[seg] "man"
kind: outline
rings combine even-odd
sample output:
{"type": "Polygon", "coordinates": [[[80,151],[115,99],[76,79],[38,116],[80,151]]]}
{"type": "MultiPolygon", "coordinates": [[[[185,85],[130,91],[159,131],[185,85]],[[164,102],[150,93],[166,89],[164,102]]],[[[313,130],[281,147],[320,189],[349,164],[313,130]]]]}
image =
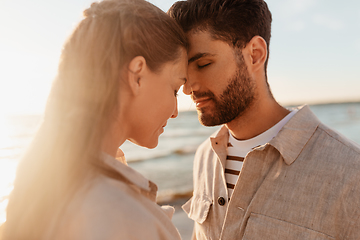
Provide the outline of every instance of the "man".
{"type": "Polygon", "coordinates": [[[188,0],[175,3],[168,13],[178,21],[186,33],[190,42],[188,80],[184,87],[184,92],[190,95],[195,103],[201,123],[206,126],[225,124],[222,128],[200,146],[195,156],[194,167],[194,189],[193,196],[183,207],[189,217],[195,221],[194,234],[196,239],[230,240],[241,239],[360,239],[360,150],[358,146],[322,124],[311,111],[308,106],[288,110],[278,104],[272,95],[267,80],[267,68],[272,16],[264,0],[188,0]]]}

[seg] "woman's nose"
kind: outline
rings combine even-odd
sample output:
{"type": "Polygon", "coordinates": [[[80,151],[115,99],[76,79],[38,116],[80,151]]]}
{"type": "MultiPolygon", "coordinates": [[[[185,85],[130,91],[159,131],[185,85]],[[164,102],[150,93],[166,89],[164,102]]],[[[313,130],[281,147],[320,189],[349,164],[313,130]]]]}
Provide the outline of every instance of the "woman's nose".
{"type": "Polygon", "coordinates": [[[172,113],[171,118],[176,118],[178,115],[178,103],[176,98],[174,113],[173,111],[173,115],[172,113]]]}

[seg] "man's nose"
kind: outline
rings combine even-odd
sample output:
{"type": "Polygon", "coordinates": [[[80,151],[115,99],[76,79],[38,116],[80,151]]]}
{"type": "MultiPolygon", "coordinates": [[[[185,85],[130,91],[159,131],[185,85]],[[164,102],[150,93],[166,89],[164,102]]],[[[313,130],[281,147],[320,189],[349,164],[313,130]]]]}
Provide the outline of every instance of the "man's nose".
{"type": "Polygon", "coordinates": [[[200,86],[198,80],[197,82],[195,77],[189,74],[187,80],[187,81],[183,86],[183,90],[184,94],[189,95],[193,94],[191,93],[197,91],[198,91],[200,86]]]}

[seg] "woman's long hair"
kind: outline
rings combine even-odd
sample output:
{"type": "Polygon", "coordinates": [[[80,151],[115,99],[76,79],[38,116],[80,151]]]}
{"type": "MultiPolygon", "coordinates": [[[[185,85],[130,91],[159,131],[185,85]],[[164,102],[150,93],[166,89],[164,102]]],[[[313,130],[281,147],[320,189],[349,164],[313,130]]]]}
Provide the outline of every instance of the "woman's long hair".
{"type": "Polygon", "coordinates": [[[3,239],[11,240],[32,239],[42,239],[56,213],[62,209],[88,176],[97,173],[91,162],[97,161],[100,155],[102,141],[118,105],[118,99],[121,77],[121,72],[134,57],[143,56],[151,70],[158,71],[164,63],[175,60],[180,57],[182,47],[187,48],[185,35],[175,21],[158,8],[143,0],[105,0],[100,2],[93,3],[90,8],[84,11],[84,18],[78,25],[65,44],[62,52],[57,75],[54,81],[41,125],[33,141],[19,164],[13,190],[10,197],[7,209],[7,219],[3,231],[3,239]]]}

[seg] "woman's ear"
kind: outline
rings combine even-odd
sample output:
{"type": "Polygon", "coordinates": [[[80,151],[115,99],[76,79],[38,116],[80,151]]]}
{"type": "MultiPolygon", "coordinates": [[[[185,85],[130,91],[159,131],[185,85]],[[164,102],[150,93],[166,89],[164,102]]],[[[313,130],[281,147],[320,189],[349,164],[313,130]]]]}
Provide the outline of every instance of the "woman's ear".
{"type": "Polygon", "coordinates": [[[262,37],[258,36],[254,36],[250,41],[245,48],[245,50],[248,54],[250,58],[250,66],[247,67],[250,67],[252,71],[257,71],[260,69],[264,69],[264,65],[266,61],[268,52],[267,49],[267,44],[265,40],[262,37]]]}
{"type": "Polygon", "coordinates": [[[129,86],[134,95],[138,94],[140,88],[142,83],[142,79],[143,79],[146,66],[146,61],[144,57],[142,56],[136,56],[136,57],[132,59],[128,65],[128,70],[127,79],[129,86]]]}

